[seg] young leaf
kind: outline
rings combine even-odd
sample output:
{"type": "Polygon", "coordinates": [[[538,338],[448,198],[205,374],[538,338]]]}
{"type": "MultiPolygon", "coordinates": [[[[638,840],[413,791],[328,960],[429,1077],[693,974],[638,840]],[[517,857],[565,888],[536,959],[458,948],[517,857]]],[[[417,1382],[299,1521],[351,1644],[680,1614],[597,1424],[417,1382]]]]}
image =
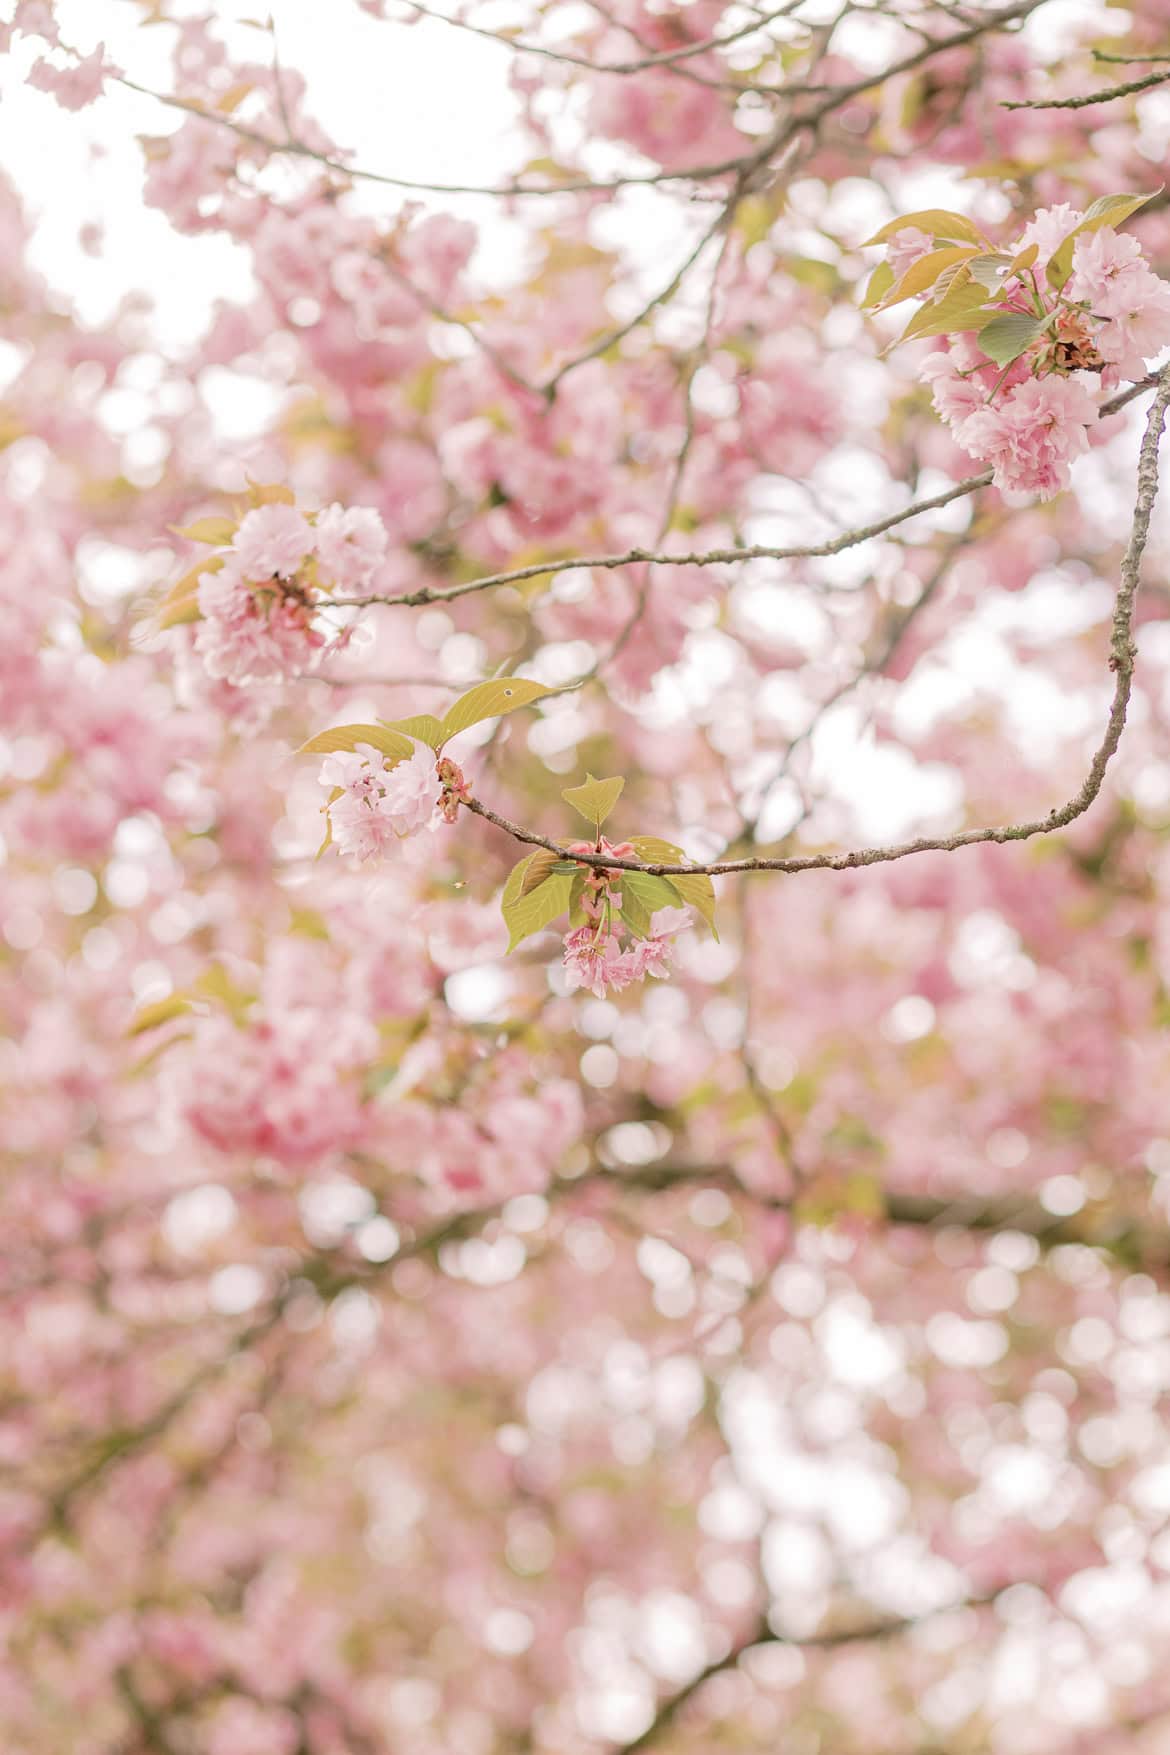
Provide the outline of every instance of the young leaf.
{"type": "MultiPolygon", "coordinates": [[[[637,938],[644,939],[650,937],[652,932],[651,911],[640,898],[634,889],[623,883],[621,916],[625,925],[637,938]]],[[[632,874],[620,874],[625,878],[632,874]]]]}
{"type": "Polygon", "coordinates": [[[997,314],[996,308],[985,305],[986,290],[972,280],[968,270],[961,268],[954,283],[942,299],[924,306],[912,317],[906,328],[891,346],[910,339],[980,329],[997,314]]]}
{"type": "Polygon", "coordinates": [[[623,900],[632,895],[652,914],[660,908],[683,906],[683,898],[673,879],[630,871],[623,871],[613,874],[620,883],[623,900]]]}
{"type": "Polygon", "coordinates": [[[412,717],[381,723],[391,729],[397,730],[438,750],[442,744],[446,734],[442,724],[433,714],[420,714],[412,717]]]}
{"type": "Polygon", "coordinates": [[[393,765],[412,756],[416,747],[411,739],[400,732],[384,726],[358,723],[331,728],[311,738],[298,749],[297,755],[352,752],[358,744],[370,745],[389,759],[393,765]]]}
{"type": "Polygon", "coordinates": [[[919,296],[928,291],[943,272],[969,260],[972,252],[968,246],[949,246],[934,251],[914,262],[883,302],[882,309],[887,309],[911,297],[919,296]]]}
{"type": "Polygon", "coordinates": [[[1084,219],[1062,242],[1049,261],[1047,270],[1049,284],[1060,289],[1070,275],[1075,241],[1080,236],[1102,228],[1119,226],[1159,193],[1160,189],[1144,195],[1122,194],[1101,197],[1094,201],[1086,211],[1084,219]]]}
{"type": "Polygon", "coordinates": [[[254,508],[276,503],[295,505],[295,495],[291,489],[282,483],[270,484],[261,483],[246,475],[249,504],[254,508]]]}
{"type": "Polygon", "coordinates": [[[1021,313],[1008,313],[994,318],[979,331],[979,345],[988,358],[1001,367],[1006,367],[1024,354],[1031,345],[1050,325],[1053,316],[1031,317],[1021,313]]]}
{"type": "MultiPolygon", "coordinates": [[[[323,838],[314,857],[315,861],[320,859],[333,842],[332,819],[326,807],[325,822],[325,830],[323,838]]],[[[343,794],[344,789],[338,785],[331,789],[328,801],[329,807],[343,794]]]]}
{"type": "Polygon", "coordinates": [[[478,685],[466,693],[447,710],[442,722],[444,740],[481,721],[501,716],[528,705],[552,692],[549,687],[525,678],[502,677],[478,685]]]}
{"type": "Polygon", "coordinates": [[[599,830],[614,808],[624,788],[624,778],[614,777],[599,781],[587,773],[586,782],[576,787],[563,790],[562,797],[587,820],[599,830]]]}
{"type": "Polygon", "coordinates": [[[186,527],[171,527],[174,533],[189,540],[215,546],[231,544],[238,526],[233,520],[224,516],[207,516],[186,527]]]}
{"type": "Polygon", "coordinates": [[[1001,286],[1004,274],[1010,265],[1010,260],[1006,255],[998,253],[970,256],[968,262],[972,279],[987,290],[996,290],[1001,286]]]}
{"type": "MultiPolygon", "coordinates": [[[[521,896],[527,895],[548,880],[561,862],[556,853],[546,849],[538,849],[527,862],[527,866],[521,887],[521,896]]],[[[570,873],[575,869],[570,866],[570,873]]]]}
{"type": "MultiPolygon", "coordinates": [[[[718,940],[715,924],[715,892],[711,879],[704,874],[675,874],[668,880],[683,902],[697,910],[718,940]]],[[[636,836],[630,838],[639,858],[647,863],[671,864],[686,863],[686,856],[680,848],[659,838],[647,836],[636,836]]],[[[630,875],[623,873],[623,880],[630,875]]]]}
{"type": "Polygon", "coordinates": [[[575,876],[570,880],[569,905],[569,923],[571,927],[576,928],[586,924],[587,919],[582,904],[585,887],[585,875],[579,866],[575,876]]]}
{"type": "Polygon", "coordinates": [[[165,999],[139,1007],[126,1030],[126,1035],[132,1038],[153,1029],[170,1020],[191,1011],[191,999],[181,992],[174,992],[165,999]]]}
{"type": "Polygon", "coordinates": [[[553,875],[524,895],[523,886],[529,869],[536,854],[525,857],[514,867],[507,880],[501,900],[501,911],[510,935],[509,952],[529,936],[545,927],[554,919],[568,910],[574,880],[566,876],[553,875]]]}
{"type": "Polygon", "coordinates": [[[889,222],[864,243],[863,248],[883,243],[904,228],[913,228],[938,239],[961,240],[977,244],[982,241],[980,233],[971,221],[963,216],[946,210],[931,209],[909,213],[889,222]]]}
{"type": "Polygon", "coordinates": [[[189,569],[165,593],[155,613],[155,621],[158,628],[163,629],[201,619],[197,598],[199,580],[203,575],[219,571],[224,563],[222,555],[214,555],[201,560],[189,569]]]}
{"type": "Polygon", "coordinates": [[[886,295],[894,285],[894,272],[888,261],[882,261],[875,269],[870,277],[862,303],[865,310],[879,306],[886,295]]]}

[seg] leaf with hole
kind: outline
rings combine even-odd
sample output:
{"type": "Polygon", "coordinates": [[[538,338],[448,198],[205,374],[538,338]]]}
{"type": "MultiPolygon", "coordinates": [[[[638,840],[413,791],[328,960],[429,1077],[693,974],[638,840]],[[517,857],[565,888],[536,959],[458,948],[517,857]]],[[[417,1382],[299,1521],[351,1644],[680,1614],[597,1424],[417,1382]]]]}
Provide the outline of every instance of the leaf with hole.
{"type": "Polygon", "coordinates": [[[553,692],[549,687],[529,679],[513,677],[502,677],[477,685],[457,700],[445,713],[442,723],[444,740],[477,723],[504,715],[531,704],[553,692]]]}

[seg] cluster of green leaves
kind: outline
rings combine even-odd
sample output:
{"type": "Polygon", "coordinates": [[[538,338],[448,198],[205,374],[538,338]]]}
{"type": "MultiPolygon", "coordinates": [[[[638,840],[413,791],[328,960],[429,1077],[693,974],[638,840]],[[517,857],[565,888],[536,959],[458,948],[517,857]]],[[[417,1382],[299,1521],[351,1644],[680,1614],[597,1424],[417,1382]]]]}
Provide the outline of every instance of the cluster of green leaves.
{"type": "MultiPolygon", "coordinates": [[[[878,265],[871,277],[863,300],[864,308],[882,312],[914,297],[923,301],[895,343],[919,337],[977,332],[981,349],[993,363],[1005,367],[1024,354],[1055,322],[1058,306],[1031,314],[1003,311],[994,299],[1005,284],[1033,267],[1039,252],[1034,244],[1014,254],[996,249],[967,216],[940,209],[928,209],[899,216],[879,229],[863,247],[884,244],[903,228],[913,228],[933,238],[935,247],[897,278],[888,260],[878,265]]],[[[1096,199],[1052,255],[1045,272],[1051,294],[1059,294],[1069,277],[1076,237],[1106,226],[1118,226],[1154,197],[1148,195],[1118,194],[1096,199]]]]}
{"type": "MultiPolygon", "coordinates": [[[[509,874],[500,905],[510,936],[509,951],[565,913],[572,929],[587,923],[582,904],[589,869],[569,853],[541,847],[520,861],[509,874]]],[[[700,873],[663,876],[647,872],[615,870],[612,881],[621,898],[620,921],[635,938],[650,937],[654,912],[666,907],[692,906],[715,932],[715,893],[710,878],[700,873]]],[[[599,845],[601,829],[621,795],[625,782],[620,776],[599,780],[589,774],[583,784],[563,790],[562,797],[591,825],[595,845],[599,845]]],[[[685,864],[685,853],[677,846],[654,836],[633,836],[627,841],[637,858],[649,864],[685,864]]]]}
{"type": "Polygon", "coordinates": [[[552,692],[551,688],[526,678],[502,677],[478,684],[462,696],[447,710],[442,719],[430,714],[370,724],[355,723],[330,728],[304,742],[297,754],[325,754],[354,751],[359,744],[368,745],[381,752],[390,768],[415,754],[416,743],[422,742],[439,754],[448,740],[477,723],[504,715],[531,704],[552,692]]]}

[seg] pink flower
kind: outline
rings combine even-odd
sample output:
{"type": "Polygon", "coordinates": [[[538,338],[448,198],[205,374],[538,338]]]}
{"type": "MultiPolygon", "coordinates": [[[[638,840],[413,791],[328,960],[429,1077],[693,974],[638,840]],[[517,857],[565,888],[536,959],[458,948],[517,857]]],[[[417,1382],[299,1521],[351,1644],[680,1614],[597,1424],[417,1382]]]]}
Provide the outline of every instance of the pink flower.
{"type": "Polygon", "coordinates": [[[887,258],[896,284],[913,264],[927,255],[935,248],[935,240],[928,234],[914,227],[906,226],[897,231],[890,239],[887,246],[887,258]]]}
{"type": "Polygon", "coordinates": [[[334,503],[318,515],[315,530],[315,546],[319,563],[335,585],[345,590],[363,589],[369,585],[374,573],[386,556],[387,534],[379,513],[368,507],[345,509],[334,503]]]}
{"type": "Polygon", "coordinates": [[[409,759],[399,762],[383,780],[384,795],[382,808],[394,818],[399,835],[413,834],[429,824],[434,811],[438,790],[434,752],[428,746],[420,744],[409,759]]]}
{"type": "Polygon", "coordinates": [[[945,423],[955,429],[985,404],[987,392],[977,378],[962,376],[956,366],[955,354],[940,351],[931,354],[922,363],[921,372],[924,379],[931,385],[933,406],[945,423]]]}
{"type": "Polygon", "coordinates": [[[1105,227],[1093,233],[1083,233],[1075,241],[1072,258],[1072,273],[1065,287],[1066,295],[1074,300],[1087,302],[1096,316],[1113,317],[1141,302],[1139,289],[1144,281],[1153,279],[1142,258],[1141,246],[1135,238],[1105,227]]]}
{"type": "Polygon", "coordinates": [[[995,485],[1005,491],[1036,491],[1046,500],[1068,485],[1071,460],[1088,450],[1087,428],[1098,419],[1097,404],[1082,381],[1051,374],[1043,378],[1026,380],[995,405],[984,407],[965,419],[955,435],[970,455],[992,465],[995,485]]]}
{"type": "Polygon", "coordinates": [[[245,516],[236,533],[232,547],[244,574],[251,580],[294,577],[315,546],[315,532],[295,506],[272,504],[254,509],[245,516]]]}
{"type": "Polygon", "coordinates": [[[197,601],[203,618],[195,633],[195,649],[210,676],[238,684],[253,680],[274,680],[297,675],[317,662],[326,644],[325,636],[312,626],[313,604],[307,592],[290,593],[275,579],[267,588],[255,589],[237,557],[232,553],[220,570],[200,576],[197,601]]]}
{"type": "Polygon", "coordinates": [[[1034,243],[1039,248],[1034,268],[1042,272],[1049,259],[1084,217],[1082,212],[1065,203],[1061,203],[1049,208],[1039,210],[1024,231],[1013,249],[1017,253],[1034,243]]]}
{"type": "Polygon", "coordinates": [[[584,986],[597,998],[603,998],[607,991],[621,991],[635,978],[624,958],[616,937],[599,931],[594,925],[588,924],[568,934],[564,942],[564,967],[566,971],[568,991],[572,992],[584,986]]]}
{"type": "Polygon", "coordinates": [[[62,107],[75,112],[95,101],[102,93],[106,78],[117,73],[117,69],[105,59],[104,47],[100,46],[87,57],[79,58],[72,64],[61,69],[44,58],[37,61],[28,74],[29,84],[51,94],[62,107]]]}
{"type": "Polygon", "coordinates": [[[1144,374],[1147,360],[1161,352],[1170,342],[1170,287],[1151,272],[1142,269],[1140,284],[1128,274],[1116,281],[1117,298],[1125,297],[1133,301],[1131,307],[1116,310],[1109,321],[1103,325],[1096,337],[1096,344],[1101,357],[1127,377],[1138,378],[1144,374]]]}
{"type": "Polygon", "coordinates": [[[381,752],[360,743],[352,753],[342,752],[328,756],[320,769],[320,783],[333,789],[341,787],[342,795],[327,804],[333,842],[340,854],[363,861],[380,856],[396,843],[433,824],[439,791],[434,752],[427,746],[419,744],[412,755],[386,770],[381,752]]]}
{"type": "Polygon", "coordinates": [[[380,793],[379,778],[382,762],[381,754],[368,745],[359,743],[352,752],[345,751],[332,753],[327,756],[320,770],[319,779],[320,785],[337,788],[356,798],[367,799],[380,793]]]}
{"type": "MultiPolygon", "coordinates": [[[[569,933],[564,942],[564,964],[569,992],[585,987],[599,999],[608,992],[619,992],[650,974],[667,979],[675,934],[691,925],[688,910],[669,907],[657,911],[652,918],[652,932],[649,938],[631,940],[624,949],[620,948],[618,933],[611,925],[589,923],[569,933]]],[[[620,907],[620,896],[611,890],[610,901],[615,910],[620,907]]]]}

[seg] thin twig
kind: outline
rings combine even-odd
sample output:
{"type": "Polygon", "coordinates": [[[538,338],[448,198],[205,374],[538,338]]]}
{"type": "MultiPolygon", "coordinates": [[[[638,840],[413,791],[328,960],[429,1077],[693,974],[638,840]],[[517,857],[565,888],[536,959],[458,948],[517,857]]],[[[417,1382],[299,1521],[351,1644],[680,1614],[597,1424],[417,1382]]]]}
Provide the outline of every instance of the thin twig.
{"type": "MultiPolygon", "coordinates": [[[[944,507],[991,484],[991,470],[966,478],[940,494],[921,499],[868,525],[858,527],[819,544],[786,546],[748,545],[679,553],[634,547],[622,553],[552,558],[445,587],[422,587],[402,594],[329,599],[333,607],[416,607],[449,601],[472,593],[572,570],[610,570],[643,563],[659,566],[710,566],[765,559],[779,560],[829,558],[880,535],[918,515],[944,507]]],[[[1128,387],[1100,407],[1100,418],[1112,416],[1156,384],[1157,380],[1151,376],[1128,387]]]]}
{"type": "Polygon", "coordinates": [[[1139,452],[1137,491],[1130,536],[1121,565],[1112,621],[1108,666],[1117,678],[1106,726],[1081,788],[1068,800],[1042,817],[1008,825],[963,830],[949,836],[917,838],[911,841],[833,853],[771,858],[765,856],[687,864],[650,863],[604,854],[571,851],[559,843],[511,822],[472,797],[464,806],[524,844],[550,849],[562,858],[599,868],[634,870],[662,876],[700,874],[713,876],[768,870],[791,874],[812,870],[847,870],[896,860],[928,851],[949,852],[974,844],[1019,842],[1063,828],[1085,813],[1099,795],[1108,766],[1120,742],[1132,688],[1136,654],[1132,625],[1140,579],[1140,569],[1159,483],[1158,451],[1170,395],[1170,366],[1162,370],[1139,452]]]}

